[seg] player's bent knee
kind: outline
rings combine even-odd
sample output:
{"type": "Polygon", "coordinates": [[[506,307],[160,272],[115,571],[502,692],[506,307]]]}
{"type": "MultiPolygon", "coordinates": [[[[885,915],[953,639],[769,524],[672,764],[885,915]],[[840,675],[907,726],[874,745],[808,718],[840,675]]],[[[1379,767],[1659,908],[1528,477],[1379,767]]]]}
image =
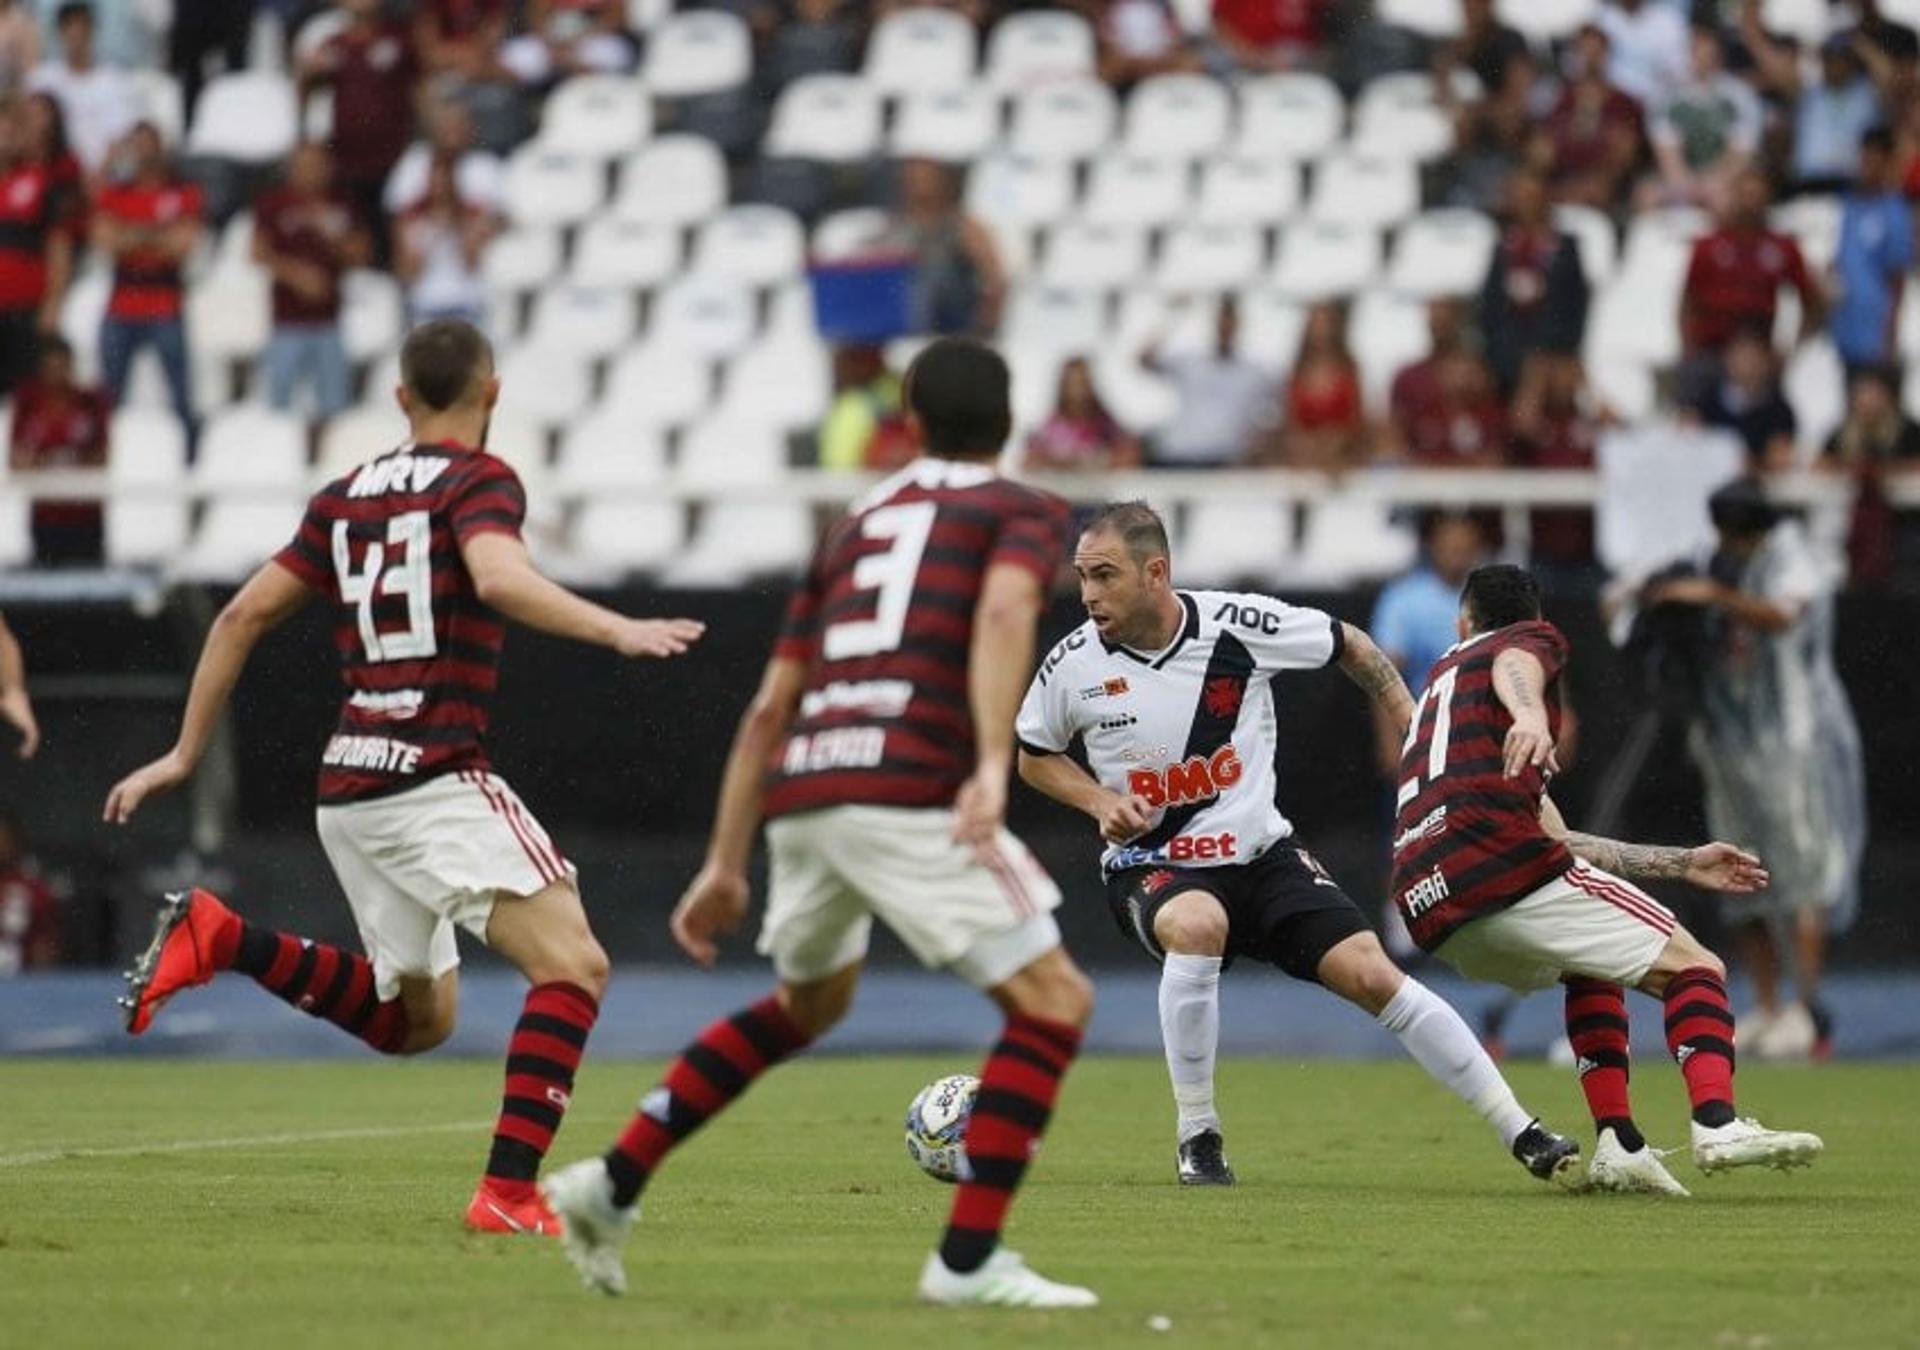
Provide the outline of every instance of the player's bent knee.
{"type": "Polygon", "coordinates": [[[1683,970],[1706,970],[1722,981],[1726,978],[1726,967],[1721,959],[1684,928],[1675,928],[1640,987],[1646,992],[1655,996],[1663,995],[1667,983],[1683,970]]]}
{"type": "Polygon", "coordinates": [[[1154,937],[1161,949],[1170,954],[1205,956],[1223,956],[1229,940],[1229,920],[1218,900],[1203,892],[1189,892],[1175,897],[1164,905],[1154,917],[1154,937]]]}
{"type": "Polygon", "coordinates": [[[784,1011],[811,1039],[817,1039],[843,1020],[852,1005],[860,967],[856,964],[822,980],[805,983],[781,983],[776,995],[784,1011]]]}
{"type": "Polygon", "coordinates": [[[1321,982],[1334,992],[1372,1013],[1377,1013],[1387,1006],[1405,983],[1406,975],[1387,955],[1373,933],[1360,933],[1343,941],[1330,950],[1322,960],[1317,973],[1321,982]]]}

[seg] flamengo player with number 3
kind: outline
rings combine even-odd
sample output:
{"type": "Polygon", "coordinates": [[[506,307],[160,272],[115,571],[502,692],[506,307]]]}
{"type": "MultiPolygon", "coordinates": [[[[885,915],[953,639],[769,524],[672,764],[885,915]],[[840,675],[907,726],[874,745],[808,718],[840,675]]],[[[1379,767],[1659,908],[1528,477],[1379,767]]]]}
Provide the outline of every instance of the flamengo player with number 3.
{"type": "Polygon", "coordinates": [[[339,606],[336,633],[347,696],[321,762],[317,824],[322,843],[354,913],[367,956],[252,925],[203,889],[166,898],[151,943],[128,976],[127,1030],[139,1035],[170,996],[233,969],[308,1014],[330,1021],[385,1054],[416,1054],[444,1042],[454,1028],[458,958],[453,925],[465,928],[511,961],[532,984],[509,1047],[505,1095],[485,1173],[466,1211],[467,1225],[486,1232],[557,1234],[557,1224],[534,1188],[537,1170],[569,1101],[573,1078],[604,991],[608,961],[589,928],[571,866],[506,783],[490,772],[482,743],[507,619],[637,657],[676,656],[703,633],[698,622],[632,620],[573,595],[536,572],[519,537],[525,497],[513,469],[483,449],[499,386],[486,338],[462,321],[434,321],[411,332],[402,351],[399,402],[410,420],[411,441],[330,484],[312,499],[296,538],[247,582],[216,619],[194,674],[176,747],[112,788],[104,817],[123,824],[149,796],[191,776],[242,668],[258,639],[321,593],[339,606]]]}
{"type": "Polygon", "coordinates": [[[1538,587],[1529,573],[1513,566],[1486,566],[1469,573],[1463,589],[1458,628],[1461,640],[1435,664],[1413,716],[1402,759],[1393,855],[1392,893],[1415,942],[1467,975],[1524,992],[1565,983],[1567,1030],[1599,1136],[1587,1179],[1595,1188],[1686,1195],[1639,1133],[1628,1105],[1628,1028],[1625,986],[1664,1000],[1666,1039],[1687,1083],[1692,1110],[1691,1153],[1702,1172],[1759,1164],[1783,1168],[1812,1162],[1823,1142],[1813,1134],[1770,1130],[1733,1112],[1734,1027],[1720,962],[1659,903],[1624,878],[1671,878],[1714,890],[1747,894],[1769,881],[1758,859],[1724,842],[1689,848],[1634,845],[1570,831],[1546,792],[1560,722],[1559,687],[1569,647],[1560,630],[1542,620],[1538,587]]]}

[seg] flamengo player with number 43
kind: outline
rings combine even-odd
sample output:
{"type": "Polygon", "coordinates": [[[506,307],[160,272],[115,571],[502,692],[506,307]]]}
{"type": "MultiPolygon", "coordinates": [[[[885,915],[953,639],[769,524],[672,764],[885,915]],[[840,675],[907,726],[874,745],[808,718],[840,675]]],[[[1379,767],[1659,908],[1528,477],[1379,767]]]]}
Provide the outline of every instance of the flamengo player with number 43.
{"type": "Polygon", "coordinates": [[[441,1044],[453,1030],[457,989],[456,923],[508,958],[533,985],[509,1046],[505,1094],[485,1173],[465,1215],[469,1227],[491,1232],[557,1235],[557,1224],[536,1191],[535,1175],[562,1117],[606,980],[607,960],[588,927],[572,868],[506,783],[490,772],[482,744],[507,619],[640,658],[682,654],[704,629],[690,620],[632,620],[575,596],[537,573],[520,538],[525,496],[512,468],[483,449],[499,386],[487,340],[469,324],[437,320],[411,332],[402,351],[399,402],[410,420],[411,441],[330,484],[312,499],[296,538],[243,586],[215,621],[195,671],[176,747],[111,789],[104,816],[124,823],[151,794],[177,786],[191,776],[255,642],[319,594],[334,601],[346,699],[321,761],[317,823],[321,841],[355,915],[367,956],[252,925],[203,889],[168,897],[159,909],[152,941],[128,976],[127,1030],[139,1035],[171,995],[233,969],[304,1012],[333,1023],[385,1054],[415,1054],[441,1044]]]}

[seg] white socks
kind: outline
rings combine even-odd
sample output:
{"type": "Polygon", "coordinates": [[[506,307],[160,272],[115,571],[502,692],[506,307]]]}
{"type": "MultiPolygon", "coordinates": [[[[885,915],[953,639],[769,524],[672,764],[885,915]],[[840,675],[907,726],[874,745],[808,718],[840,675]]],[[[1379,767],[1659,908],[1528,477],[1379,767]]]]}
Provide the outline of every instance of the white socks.
{"type": "MultiPolygon", "coordinates": [[[[1471,1106],[1494,1127],[1508,1148],[1534,1118],[1522,1107],[1470,1028],[1453,1008],[1412,977],[1407,977],[1395,996],[1377,1016],[1377,1021],[1399,1039],[1406,1050],[1425,1070],[1471,1106]]],[[[1163,1025],[1166,1021],[1166,985],[1163,977],[1162,993],[1163,1025]]]]}
{"type": "Polygon", "coordinates": [[[1222,960],[1218,957],[1172,954],[1165,957],[1159,991],[1159,1008],[1165,1053],[1179,1118],[1178,1138],[1182,1142],[1206,1130],[1218,1131],[1221,1125],[1214,1104],[1214,1071],[1220,1021],[1218,991],[1222,960]]]}

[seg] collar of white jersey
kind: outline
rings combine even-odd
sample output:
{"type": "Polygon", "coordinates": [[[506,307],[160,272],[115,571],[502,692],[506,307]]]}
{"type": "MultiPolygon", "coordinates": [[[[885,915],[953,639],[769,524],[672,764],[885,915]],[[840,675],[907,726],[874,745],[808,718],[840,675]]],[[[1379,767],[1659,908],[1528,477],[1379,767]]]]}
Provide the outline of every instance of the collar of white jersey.
{"type": "Polygon", "coordinates": [[[1182,591],[1176,593],[1182,605],[1183,615],[1181,626],[1172,641],[1163,649],[1155,653],[1143,653],[1124,645],[1110,642],[1100,637],[1101,645],[1108,654],[1124,656],[1152,669],[1159,669],[1169,662],[1199,630],[1200,617],[1197,603],[1189,593],[1182,591]]]}

